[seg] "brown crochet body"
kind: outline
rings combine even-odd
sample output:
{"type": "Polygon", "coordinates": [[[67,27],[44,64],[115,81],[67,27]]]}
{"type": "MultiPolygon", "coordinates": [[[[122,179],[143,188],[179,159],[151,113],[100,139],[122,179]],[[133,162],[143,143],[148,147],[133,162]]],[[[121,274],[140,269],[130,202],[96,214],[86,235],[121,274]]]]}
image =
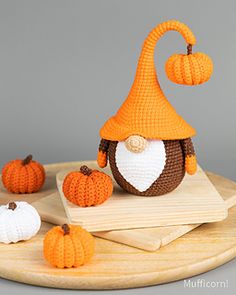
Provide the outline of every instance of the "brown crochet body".
{"type": "Polygon", "coordinates": [[[166,163],[164,169],[159,177],[155,181],[146,191],[142,192],[139,191],[129,183],[126,181],[117,168],[115,156],[116,154],[117,141],[110,141],[108,154],[111,170],[116,181],[123,189],[132,194],[143,196],[157,196],[165,194],[175,189],[181,182],[185,174],[184,155],[181,143],[181,141],[177,140],[164,140],[165,149],[166,155],[166,163]]]}

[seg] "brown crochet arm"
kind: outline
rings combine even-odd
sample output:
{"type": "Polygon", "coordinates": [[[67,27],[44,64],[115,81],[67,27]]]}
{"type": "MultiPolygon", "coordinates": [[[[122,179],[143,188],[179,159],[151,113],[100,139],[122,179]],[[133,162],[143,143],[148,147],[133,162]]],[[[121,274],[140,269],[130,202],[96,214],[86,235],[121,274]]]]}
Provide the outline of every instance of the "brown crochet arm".
{"type": "Polygon", "coordinates": [[[197,162],[194,147],[191,138],[186,138],[188,139],[181,140],[183,151],[185,159],[185,169],[188,174],[192,175],[196,173],[197,167],[197,162]]]}
{"type": "Polygon", "coordinates": [[[98,154],[97,156],[97,160],[99,167],[103,168],[107,166],[107,156],[109,147],[109,143],[111,143],[107,140],[103,139],[101,139],[99,146],[98,154]]]}

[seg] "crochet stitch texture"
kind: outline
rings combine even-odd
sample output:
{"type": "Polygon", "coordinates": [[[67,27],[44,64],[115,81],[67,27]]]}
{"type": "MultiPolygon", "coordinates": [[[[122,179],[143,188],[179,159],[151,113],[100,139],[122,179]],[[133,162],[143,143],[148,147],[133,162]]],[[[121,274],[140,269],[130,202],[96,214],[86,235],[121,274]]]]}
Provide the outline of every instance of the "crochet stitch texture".
{"type": "Polygon", "coordinates": [[[66,198],[71,202],[81,207],[85,207],[102,204],[104,202],[111,196],[113,190],[113,186],[111,177],[102,172],[96,170],[92,170],[85,166],[81,166],[80,171],[74,171],[69,173],[66,177],[63,183],[63,192],[66,198]]]}
{"type": "Polygon", "coordinates": [[[168,78],[173,82],[178,84],[187,85],[198,85],[207,82],[210,78],[213,71],[213,64],[209,56],[200,52],[192,54],[174,54],[167,60],[165,68],[168,78]]]}
{"type": "Polygon", "coordinates": [[[38,233],[41,225],[41,220],[39,215],[35,208],[26,202],[21,201],[19,202],[10,202],[9,204],[0,206],[0,241],[7,244],[11,243],[15,243],[19,241],[28,240],[38,233]]]}
{"type": "Polygon", "coordinates": [[[171,20],[161,24],[151,31],[144,43],[140,58],[138,64],[135,79],[127,98],[115,116],[111,117],[100,130],[100,134],[101,138],[114,141],[120,141],[124,140],[130,136],[136,134],[151,139],[171,140],[180,139],[184,139],[195,135],[195,130],[180,116],[176,112],[163,93],[157,78],[154,60],[154,51],[156,44],[165,32],[172,30],[178,31],[183,37],[187,44],[195,45],[196,40],[190,29],[184,24],[175,20],[171,20]]]}
{"type": "Polygon", "coordinates": [[[9,162],[3,167],[2,172],[2,180],[5,187],[9,192],[16,193],[32,193],[36,192],[41,188],[44,183],[45,179],[45,172],[44,168],[41,164],[37,162],[32,160],[32,156],[30,154],[25,160],[21,160],[17,159],[9,162]]]}
{"type": "Polygon", "coordinates": [[[77,267],[83,265],[89,261],[93,255],[95,246],[94,239],[91,234],[81,227],[73,225],[65,225],[61,226],[57,226],[48,231],[44,239],[44,256],[47,261],[54,266],[61,268],[66,268],[77,267]]]}

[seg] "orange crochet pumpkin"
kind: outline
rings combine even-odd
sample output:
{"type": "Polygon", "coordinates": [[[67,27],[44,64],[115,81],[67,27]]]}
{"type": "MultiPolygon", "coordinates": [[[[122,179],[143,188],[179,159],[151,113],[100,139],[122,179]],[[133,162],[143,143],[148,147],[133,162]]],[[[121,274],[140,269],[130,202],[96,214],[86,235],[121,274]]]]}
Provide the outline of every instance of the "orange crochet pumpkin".
{"type": "Polygon", "coordinates": [[[43,186],[45,179],[45,172],[44,168],[41,164],[37,162],[32,160],[32,155],[29,155],[23,160],[18,159],[10,161],[11,162],[6,163],[2,169],[2,180],[3,184],[8,191],[12,193],[32,193],[36,192],[43,186]]]}
{"type": "Polygon", "coordinates": [[[189,85],[196,85],[201,84],[209,80],[213,71],[213,65],[212,61],[209,56],[203,53],[198,52],[196,53],[192,53],[192,45],[189,44],[187,48],[187,54],[174,54],[167,60],[165,68],[168,78],[173,82],[178,84],[189,85]]]}
{"type": "Polygon", "coordinates": [[[52,265],[59,268],[66,268],[77,267],[85,264],[90,260],[94,253],[94,239],[92,235],[83,228],[79,226],[65,224],[63,225],[54,227],[45,234],[43,249],[45,259],[52,265]]]}
{"type": "Polygon", "coordinates": [[[111,195],[113,190],[113,186],[111,177],[102,172],[95,170],[90,169],[85,165],[80,167],[80,171],[70,172],[66,177],[63,183],[63,192],[66,198],[71,202],[79,206],[84,207],[92,206],[101,204],[107,200],[111,195]]]}

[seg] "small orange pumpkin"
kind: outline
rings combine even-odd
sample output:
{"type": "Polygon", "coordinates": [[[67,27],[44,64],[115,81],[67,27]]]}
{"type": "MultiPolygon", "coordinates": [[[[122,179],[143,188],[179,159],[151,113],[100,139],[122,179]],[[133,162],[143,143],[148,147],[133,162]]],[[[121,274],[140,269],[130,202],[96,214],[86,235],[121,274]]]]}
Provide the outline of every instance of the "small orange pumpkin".
{"type": "Polygon", "coordinates": [[[10,161],[11,162],[6,163],[2,169],[2,180],[3,184],[8,191],[12,193],[32,193],[36,192],[43,186],[45,179],[45,171],[43,166],[38,162],[32,160],[32,155],[29,155],[23,160],[18,159],[10,161]]]}
{"type": "Polygon", "coordinates": [[[97,170],[93,170],[84,165],[80,167],[80,171],[74,171],[69,173],[65,178],[63,184],[63,192],[65,197],[71,202],[79,206],[84,207],[92,206],[101,204],[107,200],[111,196],[113,189],[113,185],[111,177],[104,173],[97,170]]]}
{"type": "Polygon", "coordinates": [[[196,53],[192,53],[192,45],[189,44],[187,48],[187,54],[174,54],[167,60],[165,68],[168,78],[173,82],[178,84],[189,85],[196,85],[201,84],[209,80],[212,74],[213,70],[213,64],[211,58],[207,55],[203,53],[198,52],[196,53]]]}
{"type": "Polygon", "coordinates": [[[43,250],[45,259],[52,265],[59,268],[66,268],[77,267],[83,265],[89,261],[94,254],[95,245],[93,236],[83,228],[79,226],[64,224],[65,225],[53,227],[51,230],[49,230],[45,236],[43,244],[43,250]]]}

